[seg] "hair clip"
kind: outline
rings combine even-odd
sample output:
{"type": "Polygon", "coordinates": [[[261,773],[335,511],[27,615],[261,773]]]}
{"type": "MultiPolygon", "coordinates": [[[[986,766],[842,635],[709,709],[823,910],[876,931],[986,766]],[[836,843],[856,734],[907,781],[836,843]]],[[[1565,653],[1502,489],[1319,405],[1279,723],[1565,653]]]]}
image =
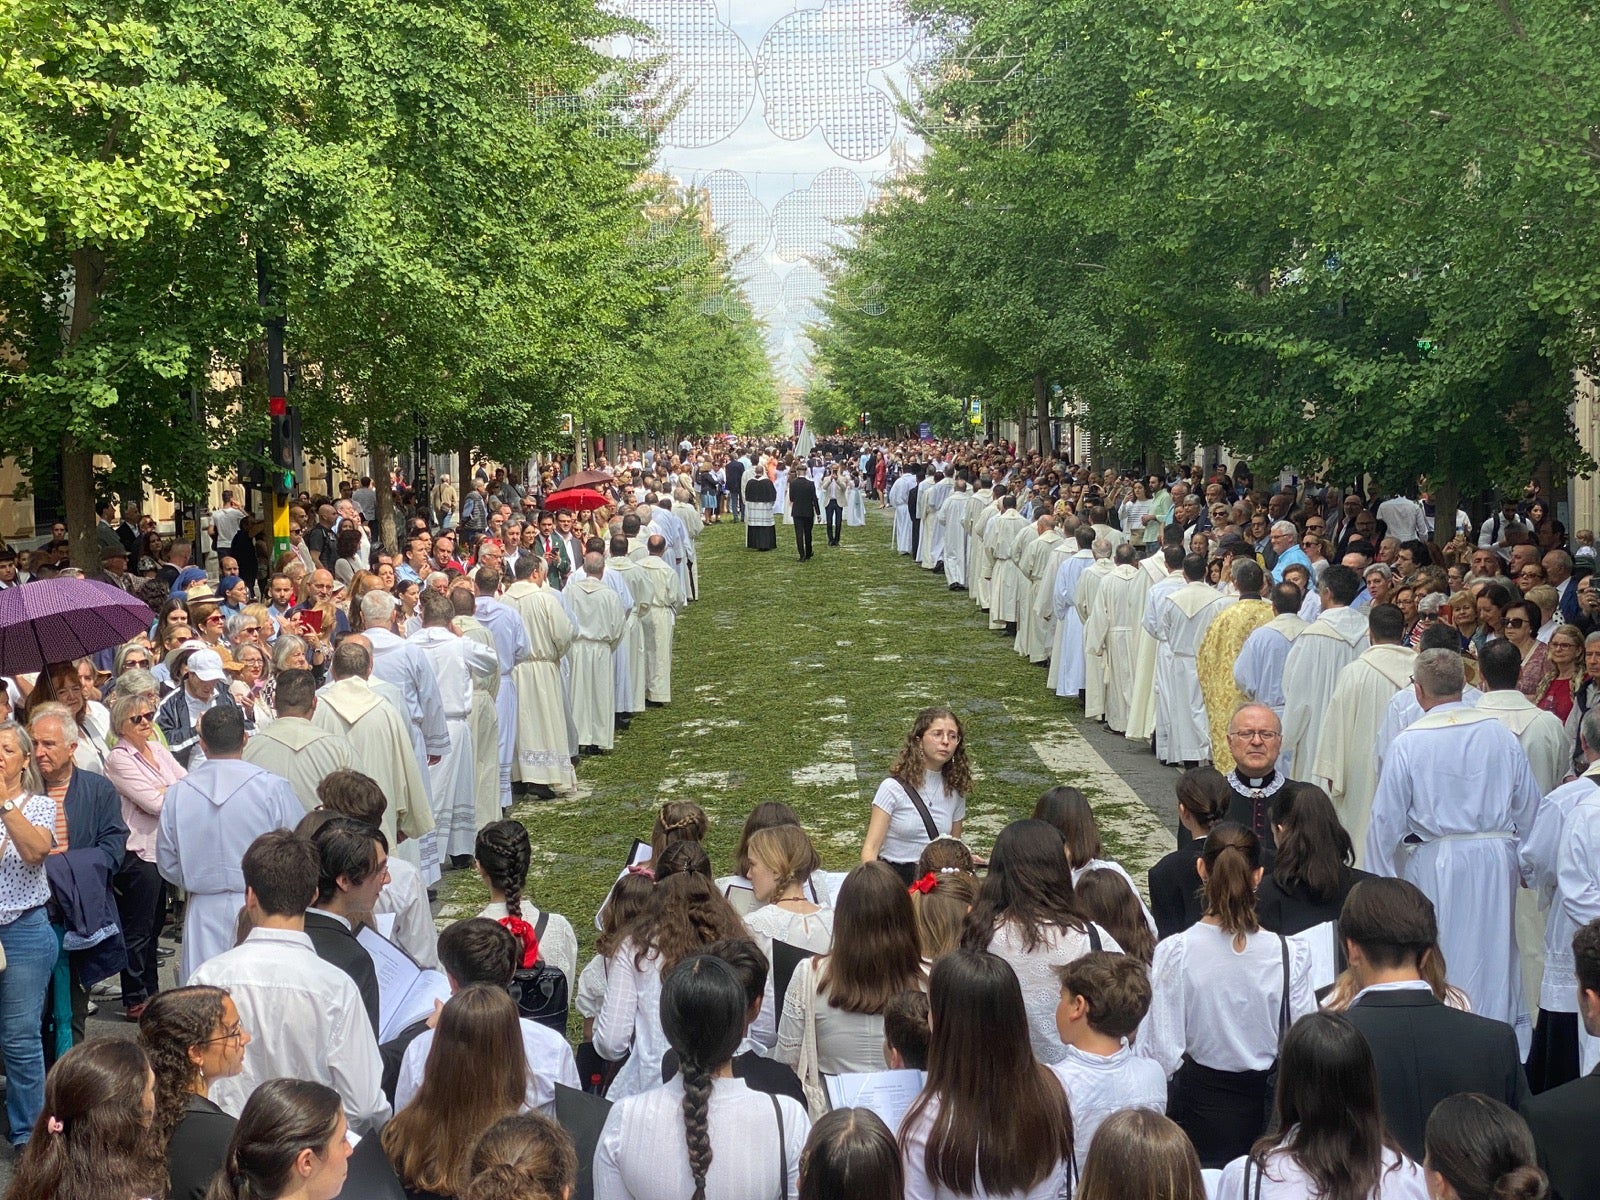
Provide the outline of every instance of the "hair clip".
{"type": "Polygon", "coordinates": [[[653,868],[644,864],[630,864],[627,869],[627,873],[631,875],[641,875],[651,879],[653,881],[655,878],[655,872],[653,868]]]}
{"type": "Polygon", "coordinates": [[[912,893],[928,894],[935,890],[937,882],[937,877],[933,872],[929,872],[909,886],[908,891],[912,893]]]}
{"type": "Polygon", "coordinates": [[[59,1119],[54,1116],[47,1117],[47,1131],[52,1134],[62,1134],[64,1131],[64,1125],[59,1119]]]}

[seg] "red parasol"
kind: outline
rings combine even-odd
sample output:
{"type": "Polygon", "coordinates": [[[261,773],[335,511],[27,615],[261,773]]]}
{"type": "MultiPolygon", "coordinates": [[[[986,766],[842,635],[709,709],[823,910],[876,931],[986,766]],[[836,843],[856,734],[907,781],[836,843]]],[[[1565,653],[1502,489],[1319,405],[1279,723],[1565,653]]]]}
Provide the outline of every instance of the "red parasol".
{"type": "Polygon", "coordinates": [[[610,498],[593,489],[578,487],[571,487],[549,494],[544,503],[544,508],[551,511],[566,510],[588,513],[613,503],[610,498]]]}

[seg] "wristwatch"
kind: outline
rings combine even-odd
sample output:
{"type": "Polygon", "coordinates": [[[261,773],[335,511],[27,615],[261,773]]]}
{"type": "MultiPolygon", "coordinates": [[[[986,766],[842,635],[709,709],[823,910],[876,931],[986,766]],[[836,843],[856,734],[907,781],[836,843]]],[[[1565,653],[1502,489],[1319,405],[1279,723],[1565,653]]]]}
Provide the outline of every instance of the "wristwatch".
{"type": "Polygon", "coordinates": [[[0,814],[13,811],[20,808],[23,798],[19,796],[8,800],[0,804],[0,814]]]}

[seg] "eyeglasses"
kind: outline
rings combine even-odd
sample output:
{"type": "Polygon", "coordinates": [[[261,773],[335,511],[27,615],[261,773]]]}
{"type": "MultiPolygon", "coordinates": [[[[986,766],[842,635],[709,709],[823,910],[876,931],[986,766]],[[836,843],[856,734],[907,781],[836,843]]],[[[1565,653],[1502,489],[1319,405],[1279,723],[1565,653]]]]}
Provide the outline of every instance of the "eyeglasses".
{"type": "Polygon", "coordinates": [[[154,713],[142,713],[131,715],[128,719],[129,722],[136,725],[147,725],[153,723],[154,713]]]}
{"type": "Polygon", "coordinates": [[[124,660],[124,669],[148,669],[151,665],[151,660],[147,658],[138,658],[130,657],[124,660]]]}
{"type": "Polygon", "coordinates": [[[222,624],[226,619],[219,614],[215,614],[207,618],[206,624],[222,624]]]}
{"type": "Polygon", "coordinates": [[[1230,732],[1228,737],[1250,742],[1270,742],[1281,739],[1281,732],[1262,730],[1240,730],[1230,732]]]}
{"type": "Polygon", "coordinates": [[[1503,623],[1506,628],[1517,628],[1526,627],[1531,623],[1525,619],[1517,618],[1505,620],[1503,623]]]}
{"type": "Polygon", "coordinates": [[[221,1034],[204,1040],[196,1044],[207,1045],[219,1042],[226,1042],[235,1040],[243,1036],[244,1030],[241,1021],[229,1027],[225,1027],[221,1034]]]}

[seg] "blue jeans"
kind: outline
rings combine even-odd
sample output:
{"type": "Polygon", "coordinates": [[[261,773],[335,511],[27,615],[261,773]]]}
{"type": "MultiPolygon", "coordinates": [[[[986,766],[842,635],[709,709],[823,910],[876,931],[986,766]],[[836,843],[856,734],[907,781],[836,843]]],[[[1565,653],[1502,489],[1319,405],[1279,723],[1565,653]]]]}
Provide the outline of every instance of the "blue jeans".
{"type": "Polygon", "coordinates": [[[0,976],[0,1049],[4,1059],[6,1079],[6,1108],[10,1140],[15,1147],[27,1143],[42,1108],[44,1096],[44,1061],[40,1031],[45,993],[58,953],[58,944],[42,905],[0,928],[0,945],[4,948],[7,964],[0,976]]]}

